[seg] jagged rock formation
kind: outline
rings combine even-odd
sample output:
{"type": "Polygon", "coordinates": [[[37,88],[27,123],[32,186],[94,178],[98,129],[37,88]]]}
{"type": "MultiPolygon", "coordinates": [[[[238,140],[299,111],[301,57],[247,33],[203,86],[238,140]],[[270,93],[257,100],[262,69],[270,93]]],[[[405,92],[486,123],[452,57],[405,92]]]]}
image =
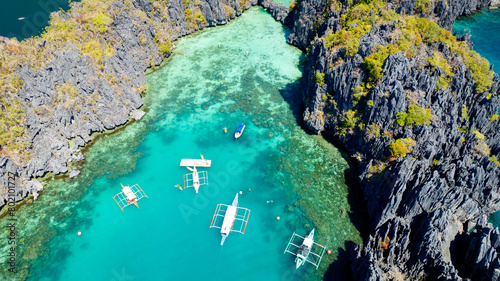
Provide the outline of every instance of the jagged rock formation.
{"type": "MultiPolygon", "coordinates": [[[[394,24],[375,24],[362,38],[354,56],[349,55],[345,48],[328,47],[327,36],[340,30],[340,15],[348,12],[346,6],[333,10],[322,1],[304,0],[293,10],[292,31],[289,42],[309,51],[304,73],[304,99],[305,103],[304,122],[313,132],[329,134],[357,160],[360,172],[359,178],[369,212],[371,233],[363,248],[354,248],[352,268],[354,280],[460,280],[467,277],[476,280],[497,280],[500,272],[498,234],[487,224],[487,215],[500,209],[500,169],[488,156],[500,156],[500,124],[496,116],[500,101],[498,75],[494,76],[493,83],[486,92],[476,90],[471,70],[441,42],[434,42],[422,47],[410,58],[400,52],[388,55],[381,71],[381,77],[374,82],[366,71],[366,58],[378,50],[374,46],[392,43],[398,27],[394,24]],[[396,120],[399,112],[406,112],[412,103],[430,109],[433,117],[429,125],[399,126],[396,120]],[[441,68],[433,68],[428,62],[435,52],[454,62],[454,75],[447,88],[442,88],[440,83],[441,68]],[[390,157],[389,145],[398,139],[411,139],[415,141],[413,149],[406,157],[390,157]],[[358,95],[355,89],[371,82],[372,89],[364,88],[358,95]],[[478,152],[485,142],[490,150],[482,154],[478,152]],[[477,226],[472,234],[466,234],[473,226],[477,226]]],[[[488,5],[488,1],[433,1],[431,10],[420,13],[450,30],[456,17],[488,5]]],[[[398,13],[415,14],[415,1],[389,1],[398,13]]]]}
{"type": "MultiPolygon", "coordinates": [[[[360,179],[370,216],[371,234],[363,248],[352,249],[352,271],[355,280],[429,280],[470,278],[474,280],[497,280],[500,272],[499,253],[499,233],[487,224],[487,214],[500,209],[500,169],[478,150],[486,144],[492,156],[500,154],[500,127],[498,119],[491,120],[500,102],[500,95],[493,95],[499,88],[497,75],[486,93],[476,91],[471,71],[456,57],[455,74],[447,90],[438,86],[443,70],[425,65],[425,61],[435,52],[450,56],[445,45],[439,43],[431,44],[420,57],[409,58],[401,53],[390,54],[384,62],[382,75],[366,97],[359,98],[353,95],[355,88],[368,80],[364,60],[374,53],[374,46],[389,44],[396,28],[394,24],[375,25],[362,37],[356,55],[351,56],[343,48],[331,50],[320,37],[340,31],[340,16],[347,12],[349,0],[341,1],[342,6],[331,6],[338,2],[303,0],[291,11],[272,2],[260,2],[279,21],[291,24],[292,31],[287,41],[303,49],[310,48],[304,76],[305,125],[314,131],[326,133],[358,159],[360,179]],[[405,112],[411,103],[431,109],[433,117],[431,124],[412,127],[396,125],[395,118],[398,112],[405,112]],[[404,138],[415,139],[415,145],[405,158],[388,159],[389,146],[394,140],[404,138]],[[358,126],[342,131],[337,129],[347,122],[349,110],[359,110],[358,126]],[[317,72],[324,73],[324,84],[318,81],[317,72]],[[473,129],[485,136],[482,143],[473,129]],[[472,226],[477,226],[472,233],[468,233],[472,226]]],[[[79,149],[91,141],[90,134],[114,128],[129,122],[131,112],[142,106],[140,90],[145,83],[144,70],[153,65],[157,65],[170,53],[162,54],[155,45],[155,32],[151,24],[166,25],[172,30],[172,40],[206,26],[225,24],[232,17],[241,14],[240,1],[202,0],[198,8],[207,24],[193,26],[188,20],[183,2],[179,0],[168,1],[166,12],[158,13],[154,4],[146,0],[134,0],[132,9],[120,1],[113,2],[113,8],[120,11],[113,19],[108,35],[117,39],[113,55],[103,59],[102,66],[98,66],[77,48],[70,45],[54,54],[55,58],[45,68],[35,71],[24,65],[18,72],[25,83],[18,95],[25,106],[29,141],[33,158],[27,165],[20,167],[4,156],[0,160],[0,186],[9,186],[7,172],[17,175],[15,201],[20,200],[30,192],[35,194],[42,187],[31,178],[51,172],[57,174],[69,172],[72,177],[78,174],[72,163],[84,160],[79,149]],[[78,105],[58,99],[55,88],[65,83],[75,86],[78,105]],[[138,16],[137,11],[146,16],[149,22],[138,16]]],[[[457,16],[469,13],[488,4],[488,0],[468,1],[432,1],[429,8],[417,6],[414,0],[391,0],[390,4],[398,13],[423,15],[450,30],[457,16]]],[[[0,206],[4,204],[7,192],[3,190],[0,206]]],[[[257,0],[251,0],[246,6],[257,4],[257,0]]],[[[60,13],[63,18],[71,15],[60,13]]]]}
{"type": "Polygon", "coordinates": [[[290,13],[290,9],[277,3],[270,1],[259,1],[259,4],[263,7],[272,15],[275,20],[279,21],[284,24],[287,25],[290,23],[290,19],[289,15],[290,13]]]}
{"type": "MultiPolygon", "coordinates": [[[[345,12],[349,5],[356,5],[361,0],[341,0],[333,2],[326,2],[319,0],[310,0],[306,1],[298,1],[299,4],[290,16],[293,30],[288,39],[288,43],[305,50],[317,34],[322,34],[329,30],[338,31],[338,23],[335,19],[338,15],[336,11],[332,10],[329,4],[334,3],[340,3],[342,12],[345,12]]],[[[496,5],[490,0],[477,0],[467,1],[461,0],[441,1],[435,0],[429,1],[430,5],[419,6],[416,2],[424,3],[428,1],[402,0],[388,0],[389,7],[394,9],[397,13],[404,14],[421,16],[435,21],[442,27],[451,30],[457,17],[467,15],[479,9],[491,5],[496,5]]]]}
{"type": "MultiPolygon", "coordinates": [[[[257,0],[240,1],[232,0],[226,1],[214,0],[200,1],[199,5],[187,4],[179,0],[167,1],[166,6],[155,6],[154,1],[142,0],[133,0],[130,8],[125,1],[116,1],[111,4],[109,12],[114,15],[107,31],[106,38],[98,39],[102,42],[112,42],[112,56],[104,56],[100,66],[81,50],[70,44],[63,49],[55,51],[53,60],[37,71],[25,65],[17,71],[20,78],[24,81],[23,89],[16,94],[22,102],[26,113],[26,132],[29,152],[32,158],[27,164],[18,166],[11,159],[0,153],[0,208],[7,201],[8,171],[15,176],[15,201],[21,200],[29,193],[35,193],[40,189],[29,183],[31,179],[50,173],[58,174],[70,172],[70,177],[78,174],[76,163],[85,159],[79,150],[91,141],[91,134],[108,130],[125,124],[134,117],[130,115],[143,104],[140,92],[146,89],[145,70],[152,66],[158,66],[172,51],[164,53],[157,47],[156,40],[161,34],[156,34],[154,26],[158,26],[167,31],[170,42],[204,27],[224,24],[252,5],[257,5],[257,0]],[[188,9],[201,12],[196,19],[190,19],[186,15],[188,9]],[[240,7],[240,3],[244,3],[244,7],[240,7]]],[[[84,16],[74,13],[57,12],[51,16],[66,20],[72,17],[84,18],[84,16]]],[[[81,9],[82,3],[76,2],[71,4],[74,10],[81,9]]],[[[288,14],[286,9],[275,14],[288,14]]],[[[43,41],[40,46],[47,45],[51,42],[43,41]]]]}
{"type": "Polygon", "coordinates": [[[464,276],[469,276],[471,280],[497,280],[500,278],[499,261],[498,253],[500,252],[500,236],[498,228],[491,228],[489,225],[484,227],[476,227],[476,230],[472,233],[468,235],[458,235],[454,241],[452,241],[452,248],[454,251],[452,254],[452,258],[453,264],[458,265],[457,268],[459,275],[464,276]]]}

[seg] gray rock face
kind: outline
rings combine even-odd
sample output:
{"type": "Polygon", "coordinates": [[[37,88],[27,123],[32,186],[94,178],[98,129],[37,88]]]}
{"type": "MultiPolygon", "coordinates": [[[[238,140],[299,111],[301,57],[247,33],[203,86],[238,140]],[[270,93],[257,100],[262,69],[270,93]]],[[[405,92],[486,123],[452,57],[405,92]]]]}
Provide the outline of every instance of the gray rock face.
{"type": "Polygon", "coordinates": [[[431,4],[426,12],[416,9],[416,0],[407,0],[403,1],[393,0],[387,1],[394,5],[397,12],[402,14],[417,15],[429,18],[438,18],[437,22],[440,26],[449,30],[452,30],[454,22],[457,17],[470,14],[484,7],[491,5],[495,5],[493,0],[459,0],[437,1],[430,1],[431,4]]]}
{"type": "MultiPolygon", "coordinates": [[[[78,149],[91,141],[91,133],[112,129],[127,123],[132,118],[139,120],[145,112],[137,110],[144,104],[138,90],[146,85],[145,70],[152,65],[159,65],[165,57],[155,46],[154,42],[156,34],[150,23],[168,25],[173,40],[190,33],[186,19],[184,3],[179,0],[166,1],[168,21],[161,17],[155,16],[153,4],[146,0],[133,0],[132,4],[135,11],[124,9],[126,5],[121,1],[112,2],[113,7],[123,11],[114,16],[106,37],[100,39],[104,42],[110,38],[114,39],[112,47],[115,54],[108,57],[103,57],[101,65],[96,65],[91,58],[71,44],[53,54],[55,58],[42,69],[35,71],[25,65],[18,70],[19,75],[25,82],[18,95],[26,110],[26,123],[28,140],[31,144],[30,153],[33,157],[25,166],[19,167],[5,157],[0,158],[0,208],[7,201],[8,171],[16,174],[16,202],[34,190],[31,185],[26,185],[29,179],[42,176],[49,172],[59,174],[68,172],[68,163],[85,159],[78,149]],[[139,19],[135,12],[144,12],[151,22],[139,19]],[[73,140],[74,147],[70,148],[68,140],[73,140]]],[[[200,4],[202,13],[206,20],[206,24],[197,26],[197,29],[227,23],[230,19],[225,12],[225,5],[234,9],[236,16],[241,14],[239,1],[202,0],[200,4]]],[[[60,12],[54,15],[67,18],[68,14],[60,12]]],[[[258,0],[250,0],[249,5],[256,5],[258,0]]],[[[278,17],[287,12],[279,12],[276,7],[278,17]]],[[[76,176],[77,171],[72,171],[70,176],[76,176]]]]}
{"type": "Polygon", "coordinates": [[[313,39],[316,34],[316,29],[314,23],[319,17],[323,17],[324,3],[320,0],[310,0],[306,1],[297,1],[298,5],[294,10],[291,16],[292,28],[292,32],[289,36],[287,40],[288,43],[296,46],[304,50],[308,47],[310,43],[313,39]]]}
{"type": "Polygon", "coordinates": [[[278,21],[279,21],[286,25],[290,23],[290,18],[289,16],[290,12],[289,8],[274,2],[270,1],[264,1],[260,0],[258,5],[260,5],[270,12],[273,17],[274,18],[278,21]]]}
{"type": "MultiPolygon", "coordinates": [[[[328,30],[337,31],[338,26],[334,24],[336,16],[334,12],[327,10],[327,6],[324,1],[316,0],[306,0],[302,1],[297,1],[298,5],[289,16],[292,30],[287,42],[304,50],[308,47],[311,41],[313,41],[316,34],[326,34],[328,30]]],[[[452,30],[456,17],[470,14],[484,7],[498,5],[498,0],[450,0],[446,1],[434,0],[430,0],[430,5],[427,11],[416,10],[415,2],[419,0],[390,0],[386,3],[400,14],[404,14],[420,16],[431,19],[437,19],[437,24],[449,30],[452,30]]],[[[355,0],[351,1],[343,0],[339,0],[342,4],[342,12],[351,5],[354,5],[361,1],[355,0]]],[[[361,48],[360,52],[362,55],[363,51],[361,48]]]]}
{"type": "Polygon", "coordinates": [[[32,190],[32,185],[25,185],[25,180],[19,176],[22,171],[23,170],[6,157],[0,154],[0,186],[4,187],[2,190],[0,198],[0,205],[4,205],[11,201],[17,202],[21,200],[32,190]]]}
{"type": "MultiPolygon", "coordinates": [[[[354,89],[368,78],[365,73],[363,59],[371,54],[373,46],[389,44],[395,26],[386,25],[376,26],[362,37],[358,53],[351,58],[342,48],[328,51],[321,36],[330,30],[334,31],[340,15],[331,13],[330,18],[318,21],[315,28],[310,23],[325,11],[321,4],[312,0],[306,0],[299,3],[294,13],[289,41],[301,48],[311,48],[305,65],[303,82],[305,107],[303,118],[305,126],[317,133],[326,133],[358,159],[359,179],[369,215],[370,234],[363,247],[352,249],[352,272],[355,280],[459,280],[466,277],[475,280],[497,280],[500,272],[497,239],[487,222],[487,215],[500,209],[500,168],[477,150],[478,145],[485,144],[491,149],[490,155],[500,158],[500,121],[489,119],[496,114],[500,103],[500,95],[493,95],[498,91],[499,83],[497,74],[491,87],[485,94],[476,92],[471,73],[461,60],[457,60],[455,74],[447,90],[436,88],[441,70],[422,65],[414,58],[410,59],[400,53],[389,55],[384,64],[381,77],[363,101],[354,102],[354,89]],[[398,125],[395,121],[397,112],[406,112],[411,103],[430,109],[433,116],[431,124],[412,127],[398,125]],[[389,146],[395,139],[410,138],[416,141],[413,150],[408,157],[388,160],[389,146]],[[359,112],[357,123],[378,128],[372,131],[344,125],[351,112],[359,112]],[[324,73],[325,84],[319,85],[316,80],[317,73],[324,73]],[[482,141],[474,134],[475,130],[483,134],[486,138],[482,141]],[[479,226],[474,233],[467,234],[473,224],[479,226]],[[466,133],[458,129],[468,128],[466,133]]],[[[445,1],[433,1],[432,14],[439,16],[436,20],[441,26],[450,29],[456,16],[469,13],[480,7],[488,5],[489,1],[447,1],[448,6],[444,6],[445,1]]],[[[415,14],[415,1],[391,1],[398,13],[415,14]]],[[[442,52],[445,57],[451,57],[449,49],[440,42],[430,46],[431,50],[442,52]]]]}

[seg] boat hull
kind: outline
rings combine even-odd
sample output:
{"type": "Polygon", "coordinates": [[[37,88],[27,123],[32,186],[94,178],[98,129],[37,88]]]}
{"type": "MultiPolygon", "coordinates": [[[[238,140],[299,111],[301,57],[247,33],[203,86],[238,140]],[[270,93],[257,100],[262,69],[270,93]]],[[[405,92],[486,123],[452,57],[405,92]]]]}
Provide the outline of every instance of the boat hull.
{"type": "Polygon", "coordinates": [[[313,229],[304,240],[302,244],[297,253],[297,256],[295,261],[296,263],[296,269],[298,269],[307,259],[311,250],[313,243],[314,233],[314,229],[313,229]]]}
{"type": "Polygon", "coordinates": [[[303,257],[298,257],[295,259],[296,265],[296,269],[298,269],[304,262],[305,258],[303,257]]]}
{"type": "Polygon", "coordinates": [[[224,243],[226,238],[227,238],[227,234],[222,234],[221,243],[221,247],[224,243]]]}
{"type": "Polygon", "coordinates": [[[238,194],[237,193],[235,197],[233,200],[232,205],[227,207],[224,218],[221,228],[221,236],[222,234],[221,245],[222,245],[229,234],[232,230],[232,226],[234,225],[234,221],[237,213],[238,198],[238,194]]]}
{"type": "Polygon", "coordinates": [[[242,134],[245,128],[245,125],[244,124],[240,124],[237,129],[234,135],[235,139],[238,139],[242,134]]]}
{"type": "Polygon", "coordinates": [[[195,191],[197,194],[200,186],[200,184],[199,175],[197,170],[196,167],[193,167],[193,175],[192,173],[193,179],[193,186],[195,190],[195,191]]]}

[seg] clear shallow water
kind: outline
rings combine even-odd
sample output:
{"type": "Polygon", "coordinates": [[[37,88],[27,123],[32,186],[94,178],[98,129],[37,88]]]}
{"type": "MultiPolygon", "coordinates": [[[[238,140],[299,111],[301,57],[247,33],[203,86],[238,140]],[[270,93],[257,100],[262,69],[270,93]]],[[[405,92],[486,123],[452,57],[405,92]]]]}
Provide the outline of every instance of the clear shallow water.
{"type": "Polygon", "coordinates": [[[15,37],[19,40],[37,35],[41,33],[47,25],[50,13],[60,9],[67,10],[69,9],[69,0],[17,0],[15,1],[2,1],[2,7],[0,10],[0,36],[11,37],[15,37]],[[23,20],[17,20],[23,17],[23,20]]]}
{"type": "MultiPolygon", "coordinates": [[[[478,13],[476,13],[472,16],[457,20],[453,28],[454,31],[461,35],[464,30],[469,30],[471,34],[471,39],[474,44],[474,50],[476,51],[489,60],[490,64],[493,64],[495,72],[500,71],[500,36],[498,36],[500,29],[500,10],[495,10],[485,9],[478,13]]],[[[490,216],[490,220],[494,226],[499,227],[500,225],[500,211],[495,213],[490,216]]],[[[500,113],[500,107],[499,109],[499,115],[500,113]]]]}
{"type": "Polygon", "coordinates": [[[147,114],[143,119],[113,133],[95,137],[95,142],[86,153],[86,163],[79,178],[68,183],[58,179],[49,181],[43,195],[28,208],[18,211],[19,223],[23,228],[18,236],[20,248],[20,276],[30,274],[30,280],[320,280],[338,251],[347,241],[362,242],[358,232],[349,220],[348,188],[344,181],[344,171],[349,166],[336,149],[320,137],[307,135],[297,124],[294,114],[298,112],[300,65],[303,59],[301,51],[286,44],[284,28],[260,8],[252,9],[226,26],[209,29],[178,41],[176,52],[164,67],[148,76],[148,90],[145,99],[147,114]],[[325,256],[318,271],[307,265],[296,271],[293,256],[282,253],[293,231],[305,235],[312,227],[316,228],[316,241],[326,245],[334,254],[325,256]],[[220,229],[209,229],[216,204],[230,204],[236,193],[241,190],[240,205],[252,210],[245,234],[231,233],[222,248],[220,244],[220,229]],[[182,175],[189,172],[178,164],[182,158],[198,158],[201,153],[212,162],[212,168],[199,168],[208,171],[209,186],[202,186],[198,195],[191,189],[181,191],[174,185],[182,183],[182,175]],[[140,209],[130,205],[123,213],[111,197],[121,190],[120,183],[132,185],[138,182],[149,197],[139,201],[140,209]],[[236,141],[232,138],[234,131],[241,121],[247,125],[243,136],[236,141]],[[228,127],[228,134],[223,133],[223,127],[228,127]],[[82,230],[82,236],[75,235],[82,230]]]}

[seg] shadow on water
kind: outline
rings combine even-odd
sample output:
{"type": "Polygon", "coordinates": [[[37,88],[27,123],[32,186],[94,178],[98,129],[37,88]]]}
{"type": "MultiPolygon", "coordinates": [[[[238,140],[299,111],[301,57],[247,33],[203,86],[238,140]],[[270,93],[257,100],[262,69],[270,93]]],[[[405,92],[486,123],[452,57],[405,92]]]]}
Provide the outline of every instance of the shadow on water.
{"type": "Polygon", "coordinates": [[[358,178],[360,173],[357,165],[347,153],[346,147],[341,143],[337,141],[331,136],[326,134],[322,134],[322,137],[337,148],[340,152],[350,167],[344,171],[344,179],[347,186],[349,187],[348,202],[351,207],[351,211],[349,215],[350,220],[359,232],[364,242],[367,239],[370,233],[369,224],[369,216],[364,197],[358,178]]]}
{"type": "Polygon", "coordinates": [[[349,164],[349,169],[344,171],[344,175],[345,181],[349,188],[348,201],[351,207],[351,211],[352,211],[349,215],[351,221],[360,233],[364,242],[368,237],[370,232],[369,225],[369,216],[364,197],[363,192],[360,186],[358,177],[359,175],[359,170],[356,164],[346,158],[348,156],[343,153],[342,154],[349,164]]]}
{"type": "MultiPolygon", "coordinates": [[[[351,222],[359,232],[364,242],[367,239],[370,231],[369,226],[369,217],[363,193],[359,181],[359,170],[356,164],[346,152],[347,150],[345,146],[331,137],[332,136],[323,133],[322,137],[337,148],[350,167],[344,171],[344,180],[349,189],[348,200],[351,210],[348,214],[351,222]]],[[[303,118],[304,104],[302,100],[301,85],[302,78],[285,86],[280,92],[284,99],[289,105],[297,124],[309,135],[315,135],[315,133],[304,126],[303,118]]],[[[341,248],[338,249],[338,256],[335,262],[330,265],[324,277],[324,280],[352,280],[351,263],[350,252],[356,244],[351,241],[345,241],[345,250],[341,248]]],[[[304,59],[301,57],[301,66],[304,59]]]]}
{"type": "Polygon", "coordinates": [[[295,83],[288,84],[282,89],[278,90],[283,98],[288,104],[296,121],[297,125],[302,126],[303,123],[302,118],[302,113],[304,110],[304,105],[300,93],[300,87],[301,83],[299,79],[298,81],[294,82],[295,83]]]}
{"type": "Polygon", "coordinates": [[[282,25],[282,28],[284,32],[284,37],[286,42],[292,31],[293,30],[289,27],[284,25],[282,25]]]}
{"type": "MultiPolygon", "coordinates": [[[[331,143],[341,152],[342,156],[350,167],[344,171],[344,177],[346,185],[349,187],[348,202],[351,208],[351,212],[348,214],[351,222],[359,232],[364,242],[370,234],[369,223],[369,216],[364,197],[359,181],[359,170],[356,164],[346,152],[347,150],[344,145],[334,140],[331,136],[323,134],[323,136],[327,141],[331,143]]],[[[349,252],[353,249],[356,244],[351,241],[345,241],[345,250],[340,248],[338,250],[338,256],[335,262],[330,265],[324,277],[324,280],[352,280],[351,261],[351,257],[349,252]]]]}
{"type": "MultiPolygon", "coordinates": [[[[302,118],[304,110],[304,106],[301,89],[303,84],[302,81],[303,77],[300,78],[293,82],[288,84],[283,88],[279,90],[280,94],[289,106],[298,126],[303,127],[303,118],[302,118]]],[[[299,58],[299,68],[302,73],[303,71],[304,64],[306,60],[305,55],[302,53],[299,58]]],[[[309,133],[306,129],[306,133],[310,134],[309,133]]],[[[285,29],[286,31],[290,29],[285,29]]]]}
{"type": "Polygon", "coordinates": [[[338,249],[338,255],[336,261],[331,264],[328,269],[324,276],[324,281],[331,280],[338,280],[349,281],[354,280],[352,276],[353,276],[351,268],[351,262],[350,255],[348,251],[356,245],[351,241],[345,241],[345,248],[347,251],[341,248],[338,249]]]}
{"type": "MultiPolygon", "coordinates": [[[[358,178],[359,174],[359,170],[356,164],[352,160],[350,156],[346,153],[347,149],[343,144],[335,140],[334,138],[327,134],[322,134],[322,137],[330,143],[334,145],[339,151],[350,167],[344,171],[344,179],[347,186],[349,187],[348,202],[351,207],[351,212],[348,214],[350,219],[353,224],[360,233],[363,241],[367,239],[370,233],[369,224],[369,216],[364,197],[358,178]]],[[[304,105],[300,96],[300,84],[293,83],[284,88],[287,89],[293,87],[298,87],[294,98],[291,99],[284,96],[285,100],[289,103],[297,123],[308,135],[315,135],[315,133],[305,126],[302,119],[302,113],[304,109],[304,105]],[[298,101],[300,98],[300,107],[293,103],[298,101]]]]}

